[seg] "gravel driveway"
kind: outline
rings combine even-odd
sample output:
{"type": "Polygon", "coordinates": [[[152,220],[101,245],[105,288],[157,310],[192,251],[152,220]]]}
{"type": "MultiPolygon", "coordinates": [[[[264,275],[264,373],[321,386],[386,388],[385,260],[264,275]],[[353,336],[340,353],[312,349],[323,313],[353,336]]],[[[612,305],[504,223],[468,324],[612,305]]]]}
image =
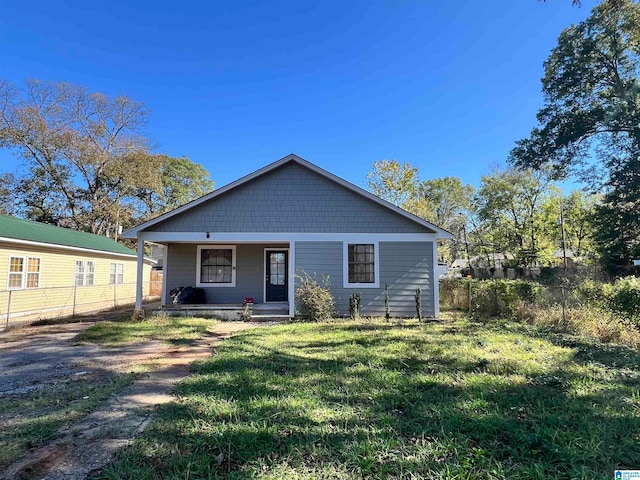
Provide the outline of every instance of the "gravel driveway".
{"type": "Polygon", "coordinates": [[[102,348],[96,345],[71,342],[76,335],[91,326],[93,322],[84,322],[43,327],[33,327],[0,333],[0,396],[22,394],[33,390],[45,388],[48,384],[73,375],[83,374],[92,369],[106,369],[115,370],[140,361],[161,357],[169,347],[159,342],[149,342],[118,347],[102,348]]]}

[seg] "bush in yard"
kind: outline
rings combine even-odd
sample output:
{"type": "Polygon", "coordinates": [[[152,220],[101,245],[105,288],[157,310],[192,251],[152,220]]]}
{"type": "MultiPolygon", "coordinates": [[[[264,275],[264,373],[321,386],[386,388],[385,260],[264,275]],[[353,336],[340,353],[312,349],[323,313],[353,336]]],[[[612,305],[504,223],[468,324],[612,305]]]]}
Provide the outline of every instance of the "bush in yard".
{"type": "Polygon", "coordinates": [[[335,302],[330,290],[330,285],[328,277],[323,277],[320,283],[314,276],[304,273],[297,276],[298,284],[295,295],[298,315],[302,318],[309,321],[324,321],[333,317],[335,312],[335,302]]]}
{"type": "Polygon", "coordinates": [[[469,279],[444,278],[439,281],[439,293],[441,306],[458,310],[463,310],[468,311],[469,309],[468,295],[469,283],[469,279]]]}
{"type": "Polygon", "coordinates": [[[622,344],[635,348],[640,347],[640,333],[631,322],[607,310],[585,306],[567,308],[563,317],[561,306],[557,305],[552,307],[542,308],[537,307],[525,308],[515,312],[518,318],[530,324],[538,327],[547,328],[553,331],[559,331],[576,335],[585,335],[601,342],[622,344]]]}
{"type": "Polygon", "coordinates": [[[613,291],[611,296],[610,305],[611,310],[628,318],[634,321],[636,325],[640,326],[640,278],[629,276],[618,279],[613,286],[613,291]]]}
{"type": "Polygon", "coordinates": [[[576,287],[575,292],[581,303],[596,308],[601,308],[608,309],[611,303],[611,296],[612,298],[614,288],[612,284],[591,280],[586,280],[576,287]]]}
{"type": "Polygon", "coordinates": [[[577,289],[577,294],[584,304],[596,308],[615,313],[632,321],[640,327],[640,279],[632,276],[617,279],[615,283],[611,284],[588,280],[582,283],[577,289]]]}
{"type": "Polygon", "coordinates": [[[472,285],[472,305],[471,311],[473,316],[477,318],[488,318],[501,316],[512,317],[516,309],[520,308],[522,304],[535,304],[539,299],[543,288],[535,282],[520,280],[483,280],[481,281],[475,281],[472,285]]]}
{"type": "Polygon", "coordinates": [[[350,318],[356,320],[360,318],[359,312],[361,301],[361,297],[360,293],[356,292],[350,296],[349,300],[349,304],[350,318]]]}

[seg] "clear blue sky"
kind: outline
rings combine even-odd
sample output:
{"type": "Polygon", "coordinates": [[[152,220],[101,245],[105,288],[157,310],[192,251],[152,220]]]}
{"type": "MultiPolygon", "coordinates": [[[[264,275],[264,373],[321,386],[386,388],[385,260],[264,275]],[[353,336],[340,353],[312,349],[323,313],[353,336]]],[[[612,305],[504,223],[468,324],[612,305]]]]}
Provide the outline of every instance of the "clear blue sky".
{"type": "MultiPolygon", "coordinates": [[[[535,114],[542,103],[540,79],[543,75],[543,64],[562,29],[587,17],[596,0],[585,0],[581,8],[571,6],[571,0],[422,0],[224,1],[113,1],[109,2],[0,0],[0,78],[19,84],[29,78],[76,83],[110,95],[124,94],[149,106],[152,115],[145,132],[161,153],[187,157],[205,166],[219,187],[292,152],[360,186],[374,161],[392,158],[418,166],[423,179],[452,175],[476,186],[492,165],[504,162],[515,140],[526,136],[534,125],[535,114]]],[[[20,161],[0,150],[0,171],[14,171],[20,161]]]]}

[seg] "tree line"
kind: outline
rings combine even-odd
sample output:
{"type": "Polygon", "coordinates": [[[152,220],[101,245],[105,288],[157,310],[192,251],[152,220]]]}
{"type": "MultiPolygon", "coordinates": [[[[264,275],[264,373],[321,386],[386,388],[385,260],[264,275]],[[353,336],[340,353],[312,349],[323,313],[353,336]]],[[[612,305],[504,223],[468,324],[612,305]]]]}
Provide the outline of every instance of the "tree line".
{"type": "Polygon", "coordinates": [[[201,165],[193,163],[186,157],[174,157],[152,151],[150,142],[142,132],[150,114],[144,105],[125,96],[110,96],[71,84],[29,80],[21,87],[0,79],[0,147],[10,150],[23,160],[18,172],[0,172],[0,213],[10,214],[41,222],[117,238],[119,228],[126,228],[177,207],[212,190],[213,184],[209,174],[201,165]]]}
{"type": "Polygon", "coordinates": [[[421,180],[418,167],[395,160],[382,160],[374,163],[366,178],[368,188],[376,195],[452,233],[455,238],[442,244],[440,260],[450,263],[457,258],[484,257],[490,266],[495,253],[509,254],[512,264],[521,266],[551,265],[560,261],[554,255],[563,247],[562,230],[564,225],[564,247],[575,257],[580,257],[586,264],[598,261],[594,233],[597,225],[593,216],[600,199],[600,195],[590,195],[576,189],[566,196],[546,172],[511,167],[497,168],[482,178],[479,188],[464,183],[457,177],[449,177],[421,180]]]}

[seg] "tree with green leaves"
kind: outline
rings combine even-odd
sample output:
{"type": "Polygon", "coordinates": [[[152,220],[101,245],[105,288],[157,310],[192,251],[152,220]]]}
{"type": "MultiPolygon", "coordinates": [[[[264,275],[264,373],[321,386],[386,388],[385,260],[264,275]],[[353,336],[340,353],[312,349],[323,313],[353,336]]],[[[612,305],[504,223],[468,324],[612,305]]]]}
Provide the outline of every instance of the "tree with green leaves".
{"type": "Polygon", "coordinates": [[[186,157],[176,158],[163,155],[155,155],[154,157],[158,163],[159,179],[160,183],[152,188],[142,188],[137,190],[135,196],[144,204],[144,209],[140,212],[141,216],[147,218],[155,216],[176,208],[212,191],[214,186],[205,168],[199,164],[195,164],[186,157]]]}
{"type": "Polygon", "coordinates": [[[406,205],[409,200],[414,197],[419,185],[419,175],[418,168],[408,163],[401,164],[395,160],[381,160],[373,163],[372,171],[366,174],[367,185],[370,191],[379,197],[402,208],[406,205]]]}
{"type": "Polygon", "coordinates": [[[482,248],[486,245],[492,251],[513,254],[518,265],[527,266],[549,262],[555,246],[547,234],[549,221],[554,222],[557,217],[549,217],[541,207],[551,196],[559,196],[559,190],[545,173],[530,169],[520,170],[513,168],[497,169],[490,175],[483,176],[475,202],[481,224],[477,226],[474,233],[479,236],[478,247],[482,248]]]}
{"type": "Polygon", "coordinates": [[[597,209],[600,225],[597,237],[602,256],[610,262],[628,263],[632,255],[640,251],[640,101],[640,3],[630,0],[603,0],[585,21],[564,30],[545,65],[545,76],[542,81],[545,103],[538,113],[538,125],[526,139],[518,141],[510,156],[511,162],[521,167],[551,168],[557,178],[563,178],[572,173],[578,172],[605,191],[602,206],[597,209]]]}
{"type": "Polygon", "coordinates": [[[442,244],[439,249],[442,258],[451,261],[461,256],[465,252],[464,237],[464,229],[468,221],[470,208],[471,210],[475,190],[473,186],[464,184],[459,178],[449,176],[440,178],[426,180],[419,184],[414,195],[405,205],[405,209],[452,233],[454,238],[442,244]]]}
{"type": "Polygon", "coordinates": [[[134,222],[176,206],[177,202],[190,200],[213,188],[208,173],[185,158],[175,159],[150,153],[148,141],[141,132],[149,115],[144,105],[125,96],[110,97],[76,85],[28,80],[22,89],[0,79],[0,146],[11,150],[22,158],[27,173],[12,180],[21,213],[30,219],[110,236],[115,235],[119,226],[129,227],[134,222]],[[142,201],[140,192],[157,192],[150,202],[142,201]],[[175,177],[190,169],[191,174],[180,180],[175,177]]]}
{"type": "Polygon", "coordinates": [[[595,257],[596,254],[594,242],[594,237],[596,230],[596,226],[594,221],[596,218],[596,211],[600,204],[600,195],[589,195],[579,190],[574,190],[568,196],[563,199],[563,217],[565,230],[565,234],[567,247],[571,249],[575,256],[588,260],[595,257]]]}
{"type": "Polygon", "coordinates": [[[464,248],[463,231],[472,201],[474,190],[473,186],[463,184],[458,177],[446,177],[421,181],[418,168],[408,163],[401,164],[396,160],[381,160],[373,164],[372,171],[366,175],[368,187],[373,193],[415,215],[451,232],[455,236],[452,240],[440,245],[441,258],[451,261],[461,254],[464,248]]]}

